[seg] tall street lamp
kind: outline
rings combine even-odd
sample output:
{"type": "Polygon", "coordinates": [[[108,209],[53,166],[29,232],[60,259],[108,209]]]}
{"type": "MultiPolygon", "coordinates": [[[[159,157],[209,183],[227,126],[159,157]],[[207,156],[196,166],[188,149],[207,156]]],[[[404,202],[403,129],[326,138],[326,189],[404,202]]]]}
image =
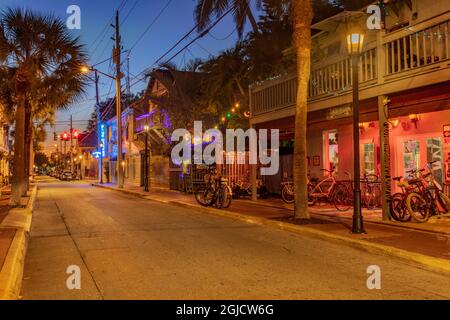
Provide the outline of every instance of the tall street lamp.
{"type": "Polygon", "coordinates": [[[360,159],[360,139],[359,116],[359,66],[360,54],[361,54],[364,41],[364,36],[362,33],[352,32],[347,37],[348,50],[352,60],[353,94],[353,126],[354,160],[354,208],[352,234],[361,234],[365,233],[361,206],[361,194],[360,159]]]}
{"type": "MultiPolygon", "coordinates": [[[[100,71],[92,67],[87,66],[83,66],[81,69],[82,72],[86,74],[92,71],[95,72],[95,78],[97,98],[97,111],[98,117],[97,121],[100,128],[100,114],[99,110],[98,89],[98,83],[99,79],[98,74],[104,75],[105,76],[116,81],[116,104],[117,140],[118,149],[117,162],[117,187],[123,190],[124,184],[123,174],[124,170],[124,166],[122,166],[122,121],[121,114],[122,116],[121,105],[121,87],[120,83],[122,76],[122,74],[119,69],[115,77],[108,74],[100,71]]],[[[103,184],[103,180],[99,183],[103,184]]]]}
{"type": "Polygon", "coordinates": [[[101,142],[99,146],[100,146],[100,159],[99,164],[100,162],[99,170],[99,174],[100,184],[102,184],[104,183],[103,178],[103,154],[104,144],[101,142]]]}
{"type": "Polygon", "coordinates": [[[145,167],[144,172],[145,170],[144,183],[144,190],[145,192],[149,192],[149,164],[148,145],[148,134],[150,130],[149,124],[148,126],[147,123],[144,127],[145,137],[145,167]]]}

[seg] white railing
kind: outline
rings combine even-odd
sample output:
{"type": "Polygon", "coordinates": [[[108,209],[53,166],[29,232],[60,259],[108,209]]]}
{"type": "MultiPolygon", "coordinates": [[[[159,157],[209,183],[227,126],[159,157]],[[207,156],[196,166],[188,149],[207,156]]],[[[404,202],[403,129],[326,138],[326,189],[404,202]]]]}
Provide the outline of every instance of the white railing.
{"type": "MultiPolygon", "coordinates": [[[[412,73],[405,73],[405,76],[413,77],[417,74],[413,70],[429,70],[432,65],[440,66],[450,59],[449,31],[450,27],[450,21],[443,16],[439,21],[432,25],[432,20],[414,27],[406,28],[399,33],[385,35],[380,45],[385,61],[380,75],[378,65],[379,53],[376,47],[365,51],[360,58],[360,70],[359,77],[362,89],[370,85],[383,85],[383,78],[392,78],[411,70],[412,73]]],[[[250,91],[252,117],[266,113],[293,107],[296,101],[297,91],[297,80],[296,75],[288,75],[275,79],[269,80],[261,84],[252,86],[250,91]]],[[[318,67],[312,66],[311,76],[308,91],[308,97],[310,102],[337,96],[351,90],[352,84],[351,59],[349,57],[318,67]]]]}
{"type": "Polygon", "coordinates": [[[389,75],[418,68],[436,63],[450,58],[449,35],[449,28],[450,22],[447,21],[425,29],[399,38],[388,42],[384,44],[384,48],[386,57],[386,75],[389,75]]]}
{"type": "MultiPolygon", "coordinates": [[[[315,70],[312,69],[309,90],[309,98],[315,98],[320,96],[333,94],[351,89],[353,81],[352,72],[352,61],[349,57],[315,70]]],[[[377,78],[376,50],[375,48],[362,53],[360,59],[359,81],[361,84],[377,78]]]]}

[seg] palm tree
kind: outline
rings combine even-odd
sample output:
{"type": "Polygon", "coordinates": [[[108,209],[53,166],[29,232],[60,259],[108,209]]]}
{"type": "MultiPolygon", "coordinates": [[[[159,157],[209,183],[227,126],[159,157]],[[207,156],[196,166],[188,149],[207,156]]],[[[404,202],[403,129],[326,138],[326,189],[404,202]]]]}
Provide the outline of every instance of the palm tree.
{"type": "Polygon", "coordinates": [[[37,108],[43,107],[52,109],[61,105],[66,106],[70,104],[80,96],[87,81],[81,70],[81,66],[85,65],[87,61],[84,48],[79,42],[78,38],[72,38],[68,33],[65,25],[61,20],[54,17],[37,14],[25,9],[8,9],[0,13],[0,59],[9,69],[14,71],[10,79],[12,85],[15,109],[14,171],[12,185],[11,205],[15,206],[20,205],[20,198],[27,190],[29,154],[27,155],[31,142],[33,114],[37,108]]]}
{"type": "MultiPolygon", "coordinates": [[[[259,33],[258,25],[250,7],[250,0],[198,0],[195,10],[195,17],[198,24],[198,30],[203,31],[210,25],[212,16],[220,16],[232,7],[233,9],[234,18],[239,37],[242,37],[247,18],[252,27],[255,34],[259,33]]],[[[255,0],[257,7],[261,7],[261,0],[255,0]]]]}
{"type": "Polygon", "coordinates": [[[295,199],[295,217],[301,219],[310,219],[308,208],[307,173],[307,98],[308,86],[310,78],[311,58],[311,25],[313,14],[311,0],[294,0],[292,3],[292,12],[294,29],[293,38],[293,43],[296,50],[298,86],[296,107],[295,128],[294,157],[294,177],[295,199]]]}

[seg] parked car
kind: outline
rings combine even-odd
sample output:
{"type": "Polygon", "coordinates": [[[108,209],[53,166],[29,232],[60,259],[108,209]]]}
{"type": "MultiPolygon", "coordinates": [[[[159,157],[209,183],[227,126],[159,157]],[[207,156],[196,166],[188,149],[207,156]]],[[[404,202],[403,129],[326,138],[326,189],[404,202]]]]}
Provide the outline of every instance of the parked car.
{"type": "Polygon", "coordinates": [[[74,179],[73,175],[71,171],[63,171],[60,176],[60,180],[65,181],[70,181],[74,179]]]}

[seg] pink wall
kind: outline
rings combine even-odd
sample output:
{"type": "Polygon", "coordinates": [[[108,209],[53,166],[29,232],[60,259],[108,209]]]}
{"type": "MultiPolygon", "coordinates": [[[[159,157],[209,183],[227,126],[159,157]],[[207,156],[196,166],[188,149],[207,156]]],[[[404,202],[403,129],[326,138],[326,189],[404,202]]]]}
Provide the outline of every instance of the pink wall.
{"type": "MultiPolygon", "coordinates": [[[[408,117],[402,117],[391,119],[391,121],[398,120],[398,126],[392,128],[390,134],[392,176],[403,175],[400,164],[403,160],[401,154],[397,152],[399,138],[428,137],[443,137],[443,126],[450,123],[450,110],[420,114],[420,119],[416,127],[408,117]]],[[[347,171],[353,174],[353,137],[351,125],[343,125],[332,129],[338,129],[339,137],[339,179],[346,179],[344,172],[347,171]]],[[[308,135],[309,150],[309,156],[312,158],[317,155],[321,155],[321,167],[310,166],[310,172],[312,177],[322,177],[323,173],[319,170],[324,167],[324,145],[323,130],[317,129],[311,129],[308,135]]],[[[361,135],[360,139],[361,143],[373,142],[375,145],[375,157],[377,162],[377,174],[380,175],[379,152],[379,129],[378,122],[372,122],[370,126],[367,122],[364,129],[360,131],[361,135]]],[[[450,152],[450,141],[444,144],[444,161],[450,152]]]]}

